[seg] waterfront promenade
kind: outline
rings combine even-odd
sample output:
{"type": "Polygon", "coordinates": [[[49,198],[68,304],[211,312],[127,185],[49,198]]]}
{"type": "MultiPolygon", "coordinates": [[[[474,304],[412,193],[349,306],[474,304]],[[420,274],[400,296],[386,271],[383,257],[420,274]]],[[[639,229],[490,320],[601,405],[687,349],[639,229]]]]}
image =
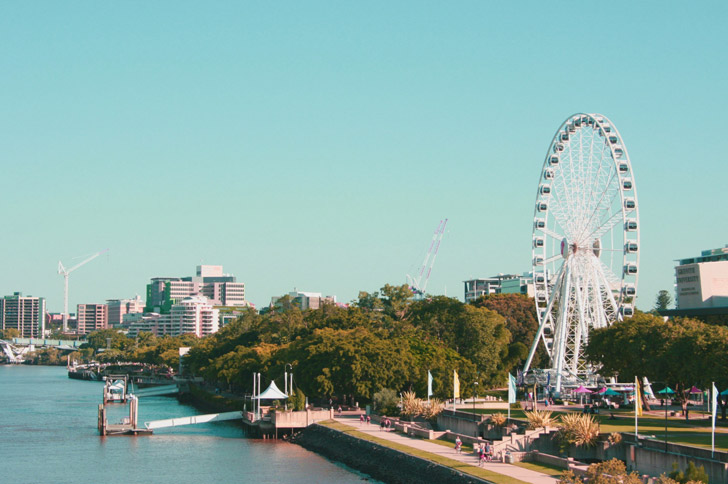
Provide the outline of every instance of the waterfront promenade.
{"type": "MultiPolygon", "coordinates": [[[[478,468],[478,462],[476,456],[471,453],[456,453],[452,446],[445,446],[393,431],[381,431],[379,426],[374,424],[360,424],[359,419],[359,414],[344,415],[335,416],[336,422],[352,427],[357,431],[384,440],[417,450],[426,452],[457,461],[478,468]]],[[[486,470],[499,474],[515,482],[519,481],[536,484],[555,484],[558,480],[548,475],[518,466],[497,462],[490,462],[484,464],[486,470]]]]}

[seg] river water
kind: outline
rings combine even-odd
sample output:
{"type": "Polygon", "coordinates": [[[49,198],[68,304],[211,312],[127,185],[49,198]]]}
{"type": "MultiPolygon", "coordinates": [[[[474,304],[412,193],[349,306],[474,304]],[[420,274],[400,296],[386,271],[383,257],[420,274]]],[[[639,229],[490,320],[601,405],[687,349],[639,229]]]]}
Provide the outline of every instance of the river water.
{"type": "MultiPolygon", "coordinates": [[[[229,422],[220,422],[156,430],[152,436],[130,437],[126,436],[100,437],[97,430],[97,411],[102,395],[102,383],[68,379],[66,368],[34,366],[0,366],[0,483],[96,483],[100,484],[165,483],[225,484],[230,483],[312,483],[358,483],[375,481],[329,461],[296,445],[285,442],[244,438],[241,427],[229,422]]],[[[147,397],[140,400],[138,422],[193,415],[202,413],[169,397],[147,397]]]]}

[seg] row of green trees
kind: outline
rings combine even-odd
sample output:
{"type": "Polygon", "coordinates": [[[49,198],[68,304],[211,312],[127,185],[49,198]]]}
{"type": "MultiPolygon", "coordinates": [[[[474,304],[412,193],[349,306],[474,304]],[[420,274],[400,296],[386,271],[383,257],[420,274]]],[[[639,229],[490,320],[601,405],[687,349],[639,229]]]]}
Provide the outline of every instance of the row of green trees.
{"type": "Polygon", "coordinates": [[[234,389],[251,389],[253,372],[260,372],[268,378],[281,379],[285,370],[292,366],[296,385],[308,395],[325,398],[349,396],[358,401],[371,401],[375,393],[388,388],[398,392],[410,390],[426,396],[428,370],[432,373],[434,396],[445,399],[452,396],[454,369],[458,372],[463,397],[475,392],[475,381],[483,388],[505,385],[507,373],[523,363],[537,327],[533,299],[519,295],[495,295],[482,298],[474,304],[465,304],[455,299],[441,296],[415,301],[409,287],[385,285],[379,292],[361,292],[357,301],[345,308],[327,304],[318,309],[302,311],[285,298],[264,315],[250,311],[215,334],[201,340],[183,361],[192,373],[234,389]]]}

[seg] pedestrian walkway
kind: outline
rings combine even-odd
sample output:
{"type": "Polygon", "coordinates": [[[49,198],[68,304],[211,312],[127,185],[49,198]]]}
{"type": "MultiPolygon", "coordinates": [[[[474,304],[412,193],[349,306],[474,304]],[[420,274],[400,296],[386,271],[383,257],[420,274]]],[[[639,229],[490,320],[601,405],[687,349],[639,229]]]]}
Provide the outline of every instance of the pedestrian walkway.
{"type": "MultiPolygon", "coordinates": [[[[356,428],[356,430],[378,438],[451,459],[478,467],[478,458],[473,453],[456,453],[453,447],[449,447],[433,443],[423,439],[413,437],[392,431],[381,431],[379,426],[374,424],[360,424],[358,415],[337,415],[335,421],[356,428]]],[[[489,471],[522,481],[535,484],[555,484],[558,480],[548,475],[513,465],[497,462],[486,462],[483,467],[489,471]]]]}

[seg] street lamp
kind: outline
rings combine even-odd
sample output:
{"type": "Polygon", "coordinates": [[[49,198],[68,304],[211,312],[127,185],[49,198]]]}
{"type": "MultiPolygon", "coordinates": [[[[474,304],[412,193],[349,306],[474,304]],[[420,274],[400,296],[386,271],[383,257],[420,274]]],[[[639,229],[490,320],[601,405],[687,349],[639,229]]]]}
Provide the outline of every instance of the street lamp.
{"type": "Polygon", "coordinates": [[[284,366],[284,393],[289,396],[288,385],[288,374],[287,369],[290,365],[291,369],[291,387],[290,389],[292,394],[292,364],[288,363],[287,362],[284,366]]]}
{"type": "MultiPolygon", "coordinates": [[[[669,387],[666,382],[659,382],[659,381],[653,383],[657,384],[661,384],[665,387],[661,391],[656,393],[662,393],[662,403],[665,409],[665,414],[664,418],[665,426],[664,436],[665,450],[666,454],[668,449],[667,438],[667,415],[668,411],[667,398],[668,392],[666,391],[669,387]]],[[[637,392],[636,395],[637,397],[637,392]]]]}
{"type": "Polygon", "coordinates": [[[476,380],[473,385],[474,385],[473,404],[473,412],[475,416],[475,402],[477,395],[477,391],[478,383],[476,380]]]}

